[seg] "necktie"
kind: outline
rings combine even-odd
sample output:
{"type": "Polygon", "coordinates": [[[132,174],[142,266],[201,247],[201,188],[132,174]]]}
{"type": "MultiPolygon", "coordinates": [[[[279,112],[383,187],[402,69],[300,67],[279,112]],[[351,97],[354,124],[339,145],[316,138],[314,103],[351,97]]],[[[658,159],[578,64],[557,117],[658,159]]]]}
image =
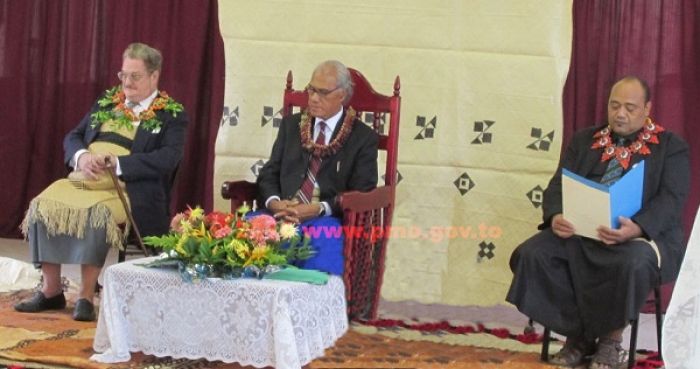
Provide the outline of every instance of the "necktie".
{"type": "Polygon", "coordinates": [[[131,101],[130,100],[127,104],[126,103],[127,107],[133,111],[135,108],[139,106],[139,103],[131,101]]]}
{"type": "MultiPolygon", "coordinates": [[[[298,197],[302,202],[307,204],[310,203],[313,195],[313,191],[316,183],[316,174],[317,174],[321,164],[321,158],[312,154],[310,159],[306,177],[298,193],[298,197]]],[[[325,131],[326,123],[322,121],[318,123],[320,130],[315,142],[320,145],[325,145],[325,131]]]]}
{"type": "MultiPolygon", "coordinates": [[[[622,175],[624,170],[619,162],[616,157],[612,157],[600,182],[602,184],[609,186],[615,183],[622,175]]],[[[624,146],[624,139],[620,138],[617,141],[616,146],[624,146]]]]}

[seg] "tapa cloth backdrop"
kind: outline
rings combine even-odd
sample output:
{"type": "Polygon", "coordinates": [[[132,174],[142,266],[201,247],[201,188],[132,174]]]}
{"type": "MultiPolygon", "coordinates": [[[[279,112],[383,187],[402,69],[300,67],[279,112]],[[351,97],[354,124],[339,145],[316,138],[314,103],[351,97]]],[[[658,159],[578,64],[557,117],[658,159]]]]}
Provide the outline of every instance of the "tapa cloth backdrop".
{"type": "Polygon", "coordinates": [[[219,19],[225,46],[226,74],[225,107],[216,146],[214,190],[216,209],[225,210],[229,206],[217,193],[222,181],[234,179],[254,180],[260,167],[267,160],[276,135],[287,71],[293,70],[295,89],[302,89],[309,81],[314,67],[323,60],[336,59],[362,72],[378,92],[391,95],[395,75],[401,76],[402,107],[399,150],[397,204],[393,220],[393,238],[389,241],[382,295],[385,299],[461,305],[501,305],[512,276],[507,263],[513,248],[534,233],[541,218],[541,193],[556,167],[561,146],[562,114],[562,91],[569,65],[571,42],[571,1],[486,1],[323,1],[240,1],[219,3],[219,19]]]}

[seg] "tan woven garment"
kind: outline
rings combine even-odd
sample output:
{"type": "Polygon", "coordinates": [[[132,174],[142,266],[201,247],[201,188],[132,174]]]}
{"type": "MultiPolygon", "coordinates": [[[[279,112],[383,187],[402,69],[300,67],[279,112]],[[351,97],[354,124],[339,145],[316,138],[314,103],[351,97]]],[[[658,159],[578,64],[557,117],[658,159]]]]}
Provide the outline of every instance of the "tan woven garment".
{"type": "MultiPolygon", "coordinates": [[[[61,179],[53,183],[31,201],[21,227],[26,238],[29,225],[39,221],[45,225],[49,236],[60,235],[67,235],[79,238],[84,238],[86,226],[94,228],[106,228],[106,242],[112,247],[121,247],[127,230],[120,229],[119,224],[127,224],[126,212],[112,183],[109,174],[104,172],[99,179],[93,182],[61,179]],[[109,189],[87,189],[96,187],[109,189]]],[[[130,153],[128,149],[112,143],[100,141],[89,145],[88,150],[93,153],[105,154],[110,153],[116,156],[126,155],[130,153]]],[[[131,140],[135,137],[136,129],[119,128],[115,130],[110,121],[101,125],[101,132],[115,132],[131,140]]]]}

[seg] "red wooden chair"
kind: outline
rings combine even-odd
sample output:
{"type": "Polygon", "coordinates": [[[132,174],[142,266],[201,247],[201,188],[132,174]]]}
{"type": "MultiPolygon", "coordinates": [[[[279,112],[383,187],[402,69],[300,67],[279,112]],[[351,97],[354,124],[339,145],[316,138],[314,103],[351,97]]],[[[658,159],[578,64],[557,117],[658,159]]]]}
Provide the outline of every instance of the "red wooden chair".
{"type": "MultiPolygon", "coordinates": [[[[397,181],[397,165],[400,107],[400,78],[395,78],[393,96],[388,96],[377,93],[359,71],[349,68],[354,84],[354,93],[348,105],[353,107],[360,118],[365,117],[364,122],[371,118],[371,126],[380,136],[379,149],[386,151],[386,165],[384,175],[384,185],[365,193],[354,191],[341,194],[340,205],[344,212],[343,225],[345,229],[362,230],[364,237],[346,237],[344,243],[345,265],[344,279],[349,318],[354,319],[372,319],[376,318],[383,276],[386,249],[395,201],[395,192],[397,181]]],[[[244,181],[227,181],[222,184],[222,197],[231,200],[231,211],[235,210],[245,201],[252,204],[257,192],[255,183],[244,181]]],[[[296,90],[292,88],[293,79],[291,70],[287,76],[286,88],[284,92],[283,117],[292,114],[295,107],[303,109],[307,106],[308,96],[304,90],[296,90]]]]}

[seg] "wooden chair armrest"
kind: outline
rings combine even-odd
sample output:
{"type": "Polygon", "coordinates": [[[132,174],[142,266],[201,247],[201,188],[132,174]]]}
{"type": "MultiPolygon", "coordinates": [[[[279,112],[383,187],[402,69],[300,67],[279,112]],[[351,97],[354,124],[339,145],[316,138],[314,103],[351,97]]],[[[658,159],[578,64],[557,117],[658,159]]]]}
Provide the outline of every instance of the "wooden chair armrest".
{"type": "Polygon", "coordinates": [[[353,191],[342,193],[339,197],[339,202],[340,206],[343,211],[361,212],[384,208],[386,208],[394,202],[395,186],[381,186],[367,192],[353,191]]]}
{"type": "Polygon", "coordinates": [[[222,198],[231,200],[231,212],[234,212],[245,202],[252,208],[257,195],[257,185],[256,183],[243,180],[237,181],[226,181],[222,184],[221,191],[222,198]]]}

